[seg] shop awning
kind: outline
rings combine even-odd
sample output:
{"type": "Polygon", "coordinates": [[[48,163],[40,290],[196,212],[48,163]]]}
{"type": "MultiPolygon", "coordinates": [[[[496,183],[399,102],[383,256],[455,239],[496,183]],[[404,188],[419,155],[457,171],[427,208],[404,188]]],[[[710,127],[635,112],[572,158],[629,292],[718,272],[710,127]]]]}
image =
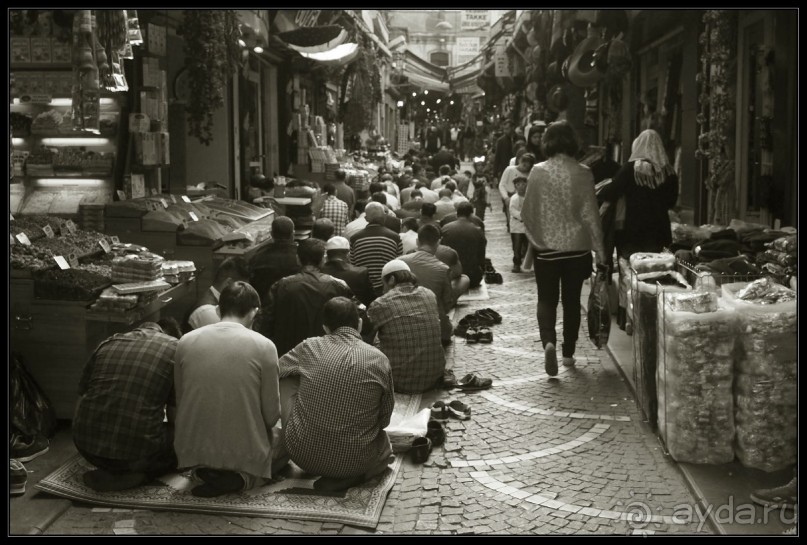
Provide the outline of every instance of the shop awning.
{"type": "Polygon", "coordinates": [[[448,83],[443,81],[438,80],[431,77],[411,72],[405,72],[405,75],[410,83],[421,88],[430,90],[431,91],[438,91],[448,93],[450,89],[448,83]]]}
{"type": "Polygon", "coordinates": [[[331,66],[339,66],[347,64],[354,60],[358,54],[358,44],[354,43],[346,43],[326,51],[313,53],[299,52],[303,57],[331,66]]]}

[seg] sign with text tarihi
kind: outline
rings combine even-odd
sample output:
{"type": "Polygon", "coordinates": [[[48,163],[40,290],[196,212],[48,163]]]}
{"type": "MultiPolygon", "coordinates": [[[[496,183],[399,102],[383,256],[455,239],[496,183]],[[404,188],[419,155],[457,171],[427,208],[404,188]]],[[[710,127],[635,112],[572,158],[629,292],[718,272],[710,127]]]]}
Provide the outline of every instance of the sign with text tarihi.
{"type": "Polygon", "coordinates": [[[457,64],[463,64],[472,60],[479,54],[480,37],[458,37],[456,39],[455,54],[457,60],[457,64]]]}

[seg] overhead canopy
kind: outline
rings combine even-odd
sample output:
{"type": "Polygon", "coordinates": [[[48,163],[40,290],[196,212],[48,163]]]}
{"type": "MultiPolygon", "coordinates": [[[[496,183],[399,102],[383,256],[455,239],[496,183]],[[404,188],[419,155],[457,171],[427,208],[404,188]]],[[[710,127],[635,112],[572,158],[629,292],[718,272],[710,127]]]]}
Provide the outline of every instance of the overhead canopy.
{"type": "Polygon", "coordinates": [[[407,83],[403,84],[414,87],[447,93],[450,91],[446,69],[433,64],[425,60],[408,50],[405,51],[402,75],[406,78],[407,83]]]}
{"type": "Polygon", "coordinates": [[[301,55],[309,59],[333,66],[338,66],[346,64],[352,61],[358,55],[358,44],[354,43],[346,43],[326,51],[312,53],[300,52],[301,55]]]}

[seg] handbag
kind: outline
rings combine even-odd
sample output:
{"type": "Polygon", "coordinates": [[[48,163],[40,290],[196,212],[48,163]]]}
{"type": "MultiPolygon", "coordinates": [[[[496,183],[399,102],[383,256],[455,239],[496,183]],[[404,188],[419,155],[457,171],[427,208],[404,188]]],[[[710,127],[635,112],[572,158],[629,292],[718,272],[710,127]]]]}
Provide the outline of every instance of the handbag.
{"type": "Polygon", "coordinates": [[[609,309],[609,299],[606,273],[601,271],[592,274],[591,283],[591,288],[588,301],[587,319],[587,323],[589,331],[589,336],[596,348],[601,349],[607,344],[610,332],[611,321],[609,309]]]}

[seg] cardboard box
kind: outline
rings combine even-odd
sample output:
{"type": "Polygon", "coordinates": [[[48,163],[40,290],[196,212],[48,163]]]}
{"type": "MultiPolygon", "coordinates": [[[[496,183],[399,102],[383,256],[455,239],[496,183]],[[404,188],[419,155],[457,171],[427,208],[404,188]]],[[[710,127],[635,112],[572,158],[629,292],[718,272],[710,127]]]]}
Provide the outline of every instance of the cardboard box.
{"type": "Polygon", "coordinates": [[[51,39],[48,37],[32,37],[30,40],[31,62],[35,63],[48,64],[52,63],[51,48],[51,39]]]}
{"type": "Polygon", "coordinates": [[[62,41],[56,38],[51,38],[51,58],[53,63],[71,63],[71,44],[67,41],[62,41]]]}
{"type": "Polygon", "coordinates": [[[31,62],[31,45],[28,37],[12,37],[10,41],[11,57],[11,63],[27,63],[31,62]]]}

